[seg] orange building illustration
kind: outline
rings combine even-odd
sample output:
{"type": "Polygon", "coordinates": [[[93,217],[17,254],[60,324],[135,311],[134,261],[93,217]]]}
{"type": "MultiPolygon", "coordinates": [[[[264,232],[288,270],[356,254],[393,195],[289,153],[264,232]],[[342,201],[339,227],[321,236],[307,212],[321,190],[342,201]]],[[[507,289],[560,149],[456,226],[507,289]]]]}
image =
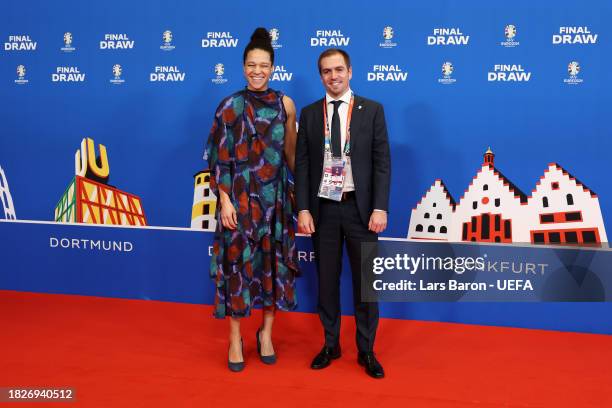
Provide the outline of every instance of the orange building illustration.
{"type": "Polygon", "coordinates": [[[110,169],[105,145],[99,145],[100,155],[96,157],[94,141],[90,138],[82,139],[81,148],[75,153],[75,176],[56,206],[54,216],[55,222],[64,222],[111,225],[147,226],[147,222],[141,200],[138,196],[122,191],[108,184],[110,169]]]}

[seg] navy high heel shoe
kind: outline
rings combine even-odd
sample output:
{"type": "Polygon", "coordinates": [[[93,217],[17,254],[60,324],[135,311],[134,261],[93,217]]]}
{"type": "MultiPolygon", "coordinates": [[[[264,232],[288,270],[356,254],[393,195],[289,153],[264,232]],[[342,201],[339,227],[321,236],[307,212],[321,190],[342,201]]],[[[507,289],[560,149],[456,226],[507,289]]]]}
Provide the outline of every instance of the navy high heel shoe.
{"type": "Polygon", "coordinates": [[[243,370],[245,365],[244,360],[243,343],[241,338],[241,351],[243,355],[243,361],[241,362],[231,362],[228,356],[228,369],[233,372],[239,372],[243,370]]]}
{"type": "Polygon", "coordinates": [[[263,356],[261,353],[261,347],[260,336],[261,328],[258,328],[257,333],[256,331],[257,349],[258,353],[261,361],[265,364],[271,365],[276,363],[276,355],[274,354],[267,356],[263,356]]]}

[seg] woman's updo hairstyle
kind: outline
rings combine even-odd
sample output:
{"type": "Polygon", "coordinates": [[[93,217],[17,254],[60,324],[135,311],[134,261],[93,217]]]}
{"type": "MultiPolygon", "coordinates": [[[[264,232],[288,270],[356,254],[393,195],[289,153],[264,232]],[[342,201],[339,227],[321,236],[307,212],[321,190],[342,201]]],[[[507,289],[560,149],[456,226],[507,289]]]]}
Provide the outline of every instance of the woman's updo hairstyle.
{"type": "Polygon", "coordinates": [[[274,50],[272,46],[272,40],[270,35],[268,31],[263,27],[259,27],[252,33],[250,41],[245,48],[243,56],[243,64],[246,63],[247,54],[252,50],[256,49],[260,49],[269,53],[272,65],[274,64],[274,50]]]}

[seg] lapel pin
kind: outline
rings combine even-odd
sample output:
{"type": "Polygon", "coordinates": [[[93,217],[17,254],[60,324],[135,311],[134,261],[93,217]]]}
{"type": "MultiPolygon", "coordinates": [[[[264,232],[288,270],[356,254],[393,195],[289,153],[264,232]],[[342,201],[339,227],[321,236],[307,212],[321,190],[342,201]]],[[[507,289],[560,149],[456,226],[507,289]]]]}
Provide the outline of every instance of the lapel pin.
{"type": "Polygon", "coordinates": [[[362,105],[359,105],[358,108],[360,111],[362,109],[362,105]]]}

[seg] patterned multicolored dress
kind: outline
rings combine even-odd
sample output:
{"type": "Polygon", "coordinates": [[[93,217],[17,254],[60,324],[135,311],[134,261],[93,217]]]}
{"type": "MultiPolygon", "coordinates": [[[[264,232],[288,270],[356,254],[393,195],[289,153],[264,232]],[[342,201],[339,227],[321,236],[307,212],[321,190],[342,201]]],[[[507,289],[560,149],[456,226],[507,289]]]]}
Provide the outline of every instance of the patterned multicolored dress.
{"type": "Polygon", "coordinates": [[[223,227],[220,218],[220,206],[217,206],[217,225],[214,239],[210,273],[216,284],[214,316],[218,318],[249,316],[254,305],[261,305],[267,310],[293,310],[296,306],[295,279],[299,272],[295,242],[295,222],[290,193],[289,170],[283,153],[286,115],[280,92],[271,90],[256,92],[246,89],[224,99],[216,110],[214,122],[208,139],[206,154],[211,172],[211,188],[218,198],[220,190],[228,194],[236,210],[238,225],[233,231],[223,227]]]}

